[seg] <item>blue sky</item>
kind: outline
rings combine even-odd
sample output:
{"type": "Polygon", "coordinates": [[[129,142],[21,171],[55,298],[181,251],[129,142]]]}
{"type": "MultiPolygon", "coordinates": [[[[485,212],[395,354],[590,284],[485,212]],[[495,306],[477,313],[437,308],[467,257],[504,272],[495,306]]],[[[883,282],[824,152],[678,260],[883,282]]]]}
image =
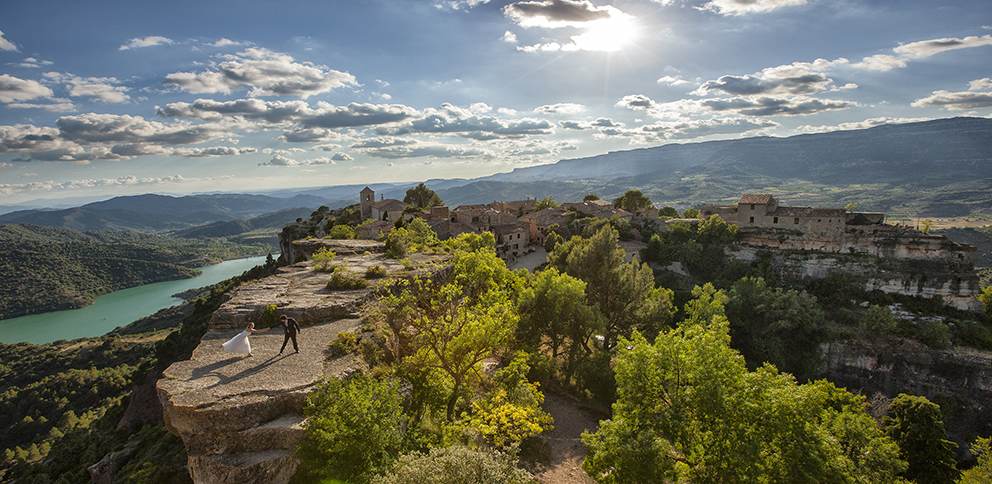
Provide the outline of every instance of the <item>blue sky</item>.
{"type": "Polygon", "coordinates": [[[784,136],[946,117],[992,116],[992,5],[986,0],[627,0],[610,2],[583,0],[429,0],[133,2],[37,0],[5,3],[0,30],[0,205],[69,197],[105,197],[126,194],[264,190],[360,183],[418,181],[434,178],[471,178],[559,160],[669,143],[758,136],[784,136]]]}

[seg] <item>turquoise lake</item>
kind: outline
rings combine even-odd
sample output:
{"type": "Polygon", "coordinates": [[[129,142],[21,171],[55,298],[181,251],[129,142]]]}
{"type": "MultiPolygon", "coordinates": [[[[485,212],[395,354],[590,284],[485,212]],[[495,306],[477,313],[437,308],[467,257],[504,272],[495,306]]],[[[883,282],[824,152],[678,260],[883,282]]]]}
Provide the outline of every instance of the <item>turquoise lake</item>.
{"type": "Polygon", "coordinates": [[[76,338],[101,336],[120,326],[124,326],[162,309],[180,304],[182,299],[171,296],[190,289],[211,285],[228,279],[265,262],[266,255],[225,261],[218,264],[197,268],[204,273],[194,278],[163,282],[121,290],[98,297],[93,304],[85,308],[31,315],[0,321],[0,343],[14,343],[23,342],[42,344],[62,339],[70,340],[76,338]]]}

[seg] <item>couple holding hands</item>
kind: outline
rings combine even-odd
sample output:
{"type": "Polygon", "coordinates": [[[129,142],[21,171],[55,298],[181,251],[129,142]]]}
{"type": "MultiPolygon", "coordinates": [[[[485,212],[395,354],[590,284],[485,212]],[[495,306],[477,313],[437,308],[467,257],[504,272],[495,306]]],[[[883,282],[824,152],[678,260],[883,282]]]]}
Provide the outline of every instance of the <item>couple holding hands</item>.
{"type": "MultiPolygon", "coordinates": [[[[267,332],[270,328],[259,330],[254,330],[254,323],[248,323],[246,329],[222,345],[225,350],[232,353],[252,355],[250,343],[248,339],[249,334],[267,332]]],[[[302,331],[299,324],[294,318],[288,317],[285,314],[280,316],[280,323],[284,330],[285,336],[282,347],[278,353],[281,354],[291,338],[295,352],[299,353],[297,341],[297,334],[302,331]]]]}

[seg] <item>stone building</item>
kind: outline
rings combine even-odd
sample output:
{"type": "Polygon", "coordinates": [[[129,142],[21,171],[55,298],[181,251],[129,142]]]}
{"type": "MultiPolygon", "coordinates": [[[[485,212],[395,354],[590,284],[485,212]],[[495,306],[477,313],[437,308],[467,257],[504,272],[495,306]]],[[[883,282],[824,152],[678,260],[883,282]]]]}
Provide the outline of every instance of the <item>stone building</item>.
{"type": "Polygon", "coordinates": [[[395,199],[385,199],[375,200],[375,192],[367,186],[360,192],[361,212],[363,221],[370,219],[392,223],[403,216],[403,211],[412,205],[395,199]]]}
{"type": "Polygon", "coordinates": [[[700,211],[700,218],[708,218],[714,214],[718,215],[728,223],[737,225],[740,229],[753,228],[795,230],[799,232],[838,237],[843,235],[848,225],[881,225],[884,221],[884,214],[867,212],[855,212],[840,208],[793,207],[780,205],[780,199],[768,194],[743,194],[736,205],[722,206],[705,206],[700,211]]]}

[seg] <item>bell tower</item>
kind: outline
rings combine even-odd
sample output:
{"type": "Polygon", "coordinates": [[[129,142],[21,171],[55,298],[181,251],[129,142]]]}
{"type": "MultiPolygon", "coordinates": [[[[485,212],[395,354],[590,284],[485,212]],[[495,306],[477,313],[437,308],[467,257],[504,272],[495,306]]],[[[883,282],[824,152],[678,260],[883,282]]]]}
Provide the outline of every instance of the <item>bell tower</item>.
{"type": "Polygon", "coordinates": [[[374,191],[367,186],[360,192],[361,214],[362,222],[372,217],[371,214],[372,205],[375,201],[374,195],[375,195],[374,191]]]}

